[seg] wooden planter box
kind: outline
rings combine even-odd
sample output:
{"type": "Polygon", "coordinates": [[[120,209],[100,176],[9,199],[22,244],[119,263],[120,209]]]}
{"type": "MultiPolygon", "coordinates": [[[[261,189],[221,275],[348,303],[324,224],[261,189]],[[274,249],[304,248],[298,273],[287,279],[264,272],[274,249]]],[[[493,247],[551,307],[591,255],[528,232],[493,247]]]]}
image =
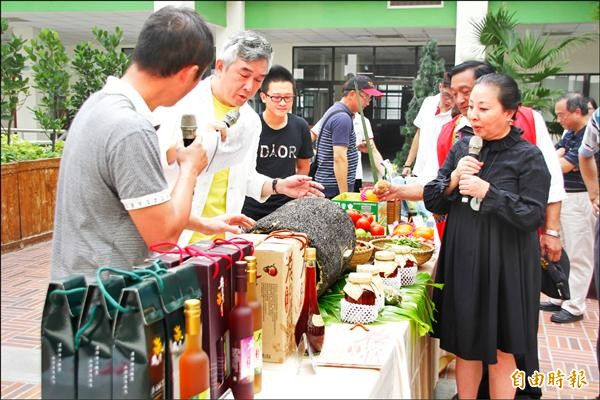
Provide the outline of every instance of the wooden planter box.
{"type": "Polygon", "coordinates": [[[30,244],[49,239],[52,235],[55,204],[55,200],[60,158],[29,161],[23,161],[1,165],[1,248],[2,252],[18,249],[30,244]]]}

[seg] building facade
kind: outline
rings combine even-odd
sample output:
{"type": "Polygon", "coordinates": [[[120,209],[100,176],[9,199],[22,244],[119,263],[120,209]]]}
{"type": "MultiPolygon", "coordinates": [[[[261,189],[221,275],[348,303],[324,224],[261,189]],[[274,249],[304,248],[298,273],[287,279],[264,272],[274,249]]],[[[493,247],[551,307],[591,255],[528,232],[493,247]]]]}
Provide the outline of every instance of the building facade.
{"type": "MultiPolygon", "coordinates": [[[[341,85],[348,73],[370,74],[386,96],[372,103],[364,112],[372,121],[377,143],[384,156],[392,158],[401,145],[399,128],[404,122],[403,116],[412,95],[411,85],[418,69],[421,46],[431,39],[436,40],[447,67],[468,59],[481,59],[485,56],[473,33],[472,23],[481,20],[487,12],[503,7],[516,14],[520,31],[528,30],[550,35],[551,40],[598,31],[597,1],[371,1],[354,2],[332,1],[43,1],[2,1],[2,18],[8,18],[13,31],[25,38],[35,37],[42,27],[56,29],[71,55],[76,44],[83,40],[92,40],[91,27],[96,26],[112,31],[118,25],[124,32],[123,48],[128,52],[132,49],[143,22],[154,10],[169,4],[188,6],[197,10],[209,23],[216,37],[217,51],[231,33],[244,29],[251,29],[262,33],[272,42],[274,49],[274,62],[292,70],[297,81],[298,96],[293,110],[313,125],[331,104],[339,98],[341,85]]],[[[578,91],[596,98],[600,97],[599,44],[597,38],[593,42],[575,48],[570,52],[564,72],[545,81],[546,86],[566,91],[578,91]]],[[[37,101],[34,93],[18,113],[18,127],[35,129],[36,125],[28,109],[37,101]]]]}

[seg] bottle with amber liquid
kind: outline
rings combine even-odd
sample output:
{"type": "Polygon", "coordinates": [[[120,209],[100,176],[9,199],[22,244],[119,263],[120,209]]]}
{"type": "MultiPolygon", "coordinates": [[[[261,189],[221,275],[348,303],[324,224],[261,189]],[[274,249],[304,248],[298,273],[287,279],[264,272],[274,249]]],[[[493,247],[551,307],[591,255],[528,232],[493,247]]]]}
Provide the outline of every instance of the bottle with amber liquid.
{"type": "Polygon", "coordinates": [[[244,261],[239,261],[234,264],[235,306],[230,310],[229,321],[229,325],[231,344],[231,366],[232,372],[231,389],[235,399],[254,399],[254,389],[253,385],[254,377],[254,367],[253,363],[254,355],[254,331],[252,310],[248,303],[247,294],[247,263],[244,261]]]}
{"type": "Polygon", "coordinates": [[[255,256],[248,256],[244,258],[247,263],[248,279],[247,297],[249,306],[252,310],[254,333],[253,335],[254,339],[253,343],[254,347],[254,393],[260,393],[262,386],[262,307],[261,303],[257,300],[256,294],[257,276],[257,261],[255,256]]]}
{"type": "Polygon", "coordinates": [[[210,399],[210,394],[209,373],[210,369],[208,356],[202,347],[202,339],[201,335],[202,329],[200,314],[200,300],[196,299],[185,300],[184,306],[185,324],[185,348],[181,355],[179,362],[180,398],[185,399],[210,399]]]}
{"type": "Polygon", "coordinates": [[[324,341],[325,329],[324,322],[320,312],[317,299],[316,280],[316,249],[309,247],[305,253],[305,292],[303,304],[300,314],[295,327],[295,341],[297,346],[302,339],[302,335],[306,333],[309,345],[313,353],[320,353],[324,341]]]}

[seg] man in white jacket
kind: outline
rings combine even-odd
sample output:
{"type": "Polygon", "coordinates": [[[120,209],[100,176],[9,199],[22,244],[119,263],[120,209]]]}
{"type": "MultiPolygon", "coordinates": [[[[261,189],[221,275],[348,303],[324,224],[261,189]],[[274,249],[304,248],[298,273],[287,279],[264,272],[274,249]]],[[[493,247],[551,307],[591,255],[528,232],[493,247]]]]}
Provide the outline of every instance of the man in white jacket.
{"type": "MultiPolygon", "coordinates": [[[[225,114],[231,110],[238,109],[240,116],[236,123],[227,129],[225,141],[221,141],[219,132],[205,136],[203,143],[208,155],[209,164],[205,172],[197,177],[191,215],[212,216],[241,212],[246,195],[260,202],[264,202],[269,196],[276,193],[295,198],[306,196],[323,196],[320,190],[322,186],[307,176],[296,175],[283,179],[271,178],[256,172],[256,156],[261,130],[261,124],[258,115],[247,103],[257,92],[271,65],[272,48],[269,42],[260,34],[246,30],[234,36],[225,44],[222,52],[215,62],[215,71],[211,77],[204,80],[170,110],[163,112],[168,118],[161,120],[161,131],[165,131],[166,137],[175,137],[181,141],[181,131],[179,127],[182,114],[194,114],[199,124],[214,121],[222,121],[225,114]]],[[[179,240],[180,245],[200,240],[212,238],[188,230],[183,232],[179,240]]],[[[167,149],[163,146],[162,151],[166,153],[167,149]]]]}

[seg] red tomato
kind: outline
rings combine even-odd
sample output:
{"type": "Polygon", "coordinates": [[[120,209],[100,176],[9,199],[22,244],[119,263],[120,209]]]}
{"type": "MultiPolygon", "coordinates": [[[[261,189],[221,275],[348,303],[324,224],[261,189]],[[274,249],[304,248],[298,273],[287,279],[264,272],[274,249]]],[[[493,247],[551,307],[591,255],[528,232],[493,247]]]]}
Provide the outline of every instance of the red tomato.
{"type": "Polygon", "coordinates": [[[356,221],[356,225],[355,223],[357,229],[363,229],[366,231],[370,231],[370,228],[371,224],[367,218],[365,217],[361,217],[356,221]]]}
{"type": "Polygon", "coordinates": [[[347,212],[348,216],[352,219],[353,224],[356,224],[356,221],[363,216],[362,215],[362,214],[356,210],[352,209],[348,209],[347,212]]]}
{"type": "Polygon", "coordinates": [[[373,214],[369,213],[365,214],[364,217],[366,217],[369,221],[370,224],[372,224],[374,220],[374,218],[373,214]]]}
{"type": "Polygon", "coordinates": [[[374,236],[378,236],[385,235],[385,229],[383,225],[377,223],[373,223],[370,228],[370,233],[374,236]]]}

